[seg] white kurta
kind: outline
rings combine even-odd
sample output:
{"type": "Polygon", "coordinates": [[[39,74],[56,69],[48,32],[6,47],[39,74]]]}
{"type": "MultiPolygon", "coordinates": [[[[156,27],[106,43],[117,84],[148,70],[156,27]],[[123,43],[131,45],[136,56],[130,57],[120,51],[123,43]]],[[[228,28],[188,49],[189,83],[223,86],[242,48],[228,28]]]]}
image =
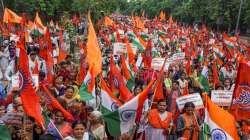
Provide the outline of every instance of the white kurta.
{"type": "MultiPolygon", "coordinates": [[[[158,129],[153,127],[149,124],[146,130],[145,131],[145,139],[148,140],[166,140],[166,135],[163,134],[164,130],[165,129],[158,129]]],[[[167,112],[165,112],[161,114],[160,115],[161,120],[165,120],[167,117],[167,112]]]]}

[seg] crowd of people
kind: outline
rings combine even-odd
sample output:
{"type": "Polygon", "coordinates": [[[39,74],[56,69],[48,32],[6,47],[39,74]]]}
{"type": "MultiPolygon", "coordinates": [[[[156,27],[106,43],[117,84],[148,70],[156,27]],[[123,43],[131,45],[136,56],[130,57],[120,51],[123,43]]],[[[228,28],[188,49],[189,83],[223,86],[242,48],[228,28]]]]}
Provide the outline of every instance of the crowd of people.
{"type": "MultiPolygon", "coordinates": [[[[147,19],[146,17],[128,16],[114,14],[109,17],[104,17],[96,23],[96,33],[102,57],[102,71],[95,79],[94,93],[89,92],[87,78],[90,70],[87,58],[89,39],[87,32],[87,26],[83,27],[82,23],[75,24],[75,28],[79,29],[76,38],[74,52],[70,51],[67,41],[67,33],[62,24],[59,32],[54,26],[50,27],[49,38],[46,38],[47,32],[39,36],[34,35],[32,29],[28,35],[33,41],[28,41],[25,36],[25,49],[29,62],[25,62],[29,69],[30,75],[38,75],[37,86],[33,86],[39,101],[41,112],[35,112],[43,115],[44,123],[41,127],[36,118],[29,115],[23,105],[24,101],[22,95],[22,88],[14,87],[16,81],[13,77],[21,72],[18,68],[20,61],[17,54],[18,43],[22,38],[22,34],[15,34],[21,29],[13,26],[6,35],[3,23],[0,29],[1,36],[0,53],[0,118],[7,128],[6,136],[13,140],[52,140],[56,139],[71,140],[130,140],[134,139],[159,140],[204,140],[204,126],[205,112],[204,107],[197,109],[196,104],[190,101],[185,103],[182,110],[176,101],[180,97],[198,93],[204,102],[204,94],[211,96],[213,90],[234,91],[239,65],[241,60],[249,61],[250,47],[248,42],[242,42],[239,36],[230,37],[224,33],[220,33],[210,29],[204,25],[187,25],[171,19],[147,19]],[[103,100],[103,88],[100,83],[104,79],[109,90],[120,104],[125,104],[140,95],[153,79],[157,82],[149,90],[140,115],[140,121],[134,121],[133,126],[128,132],[113,136],[117,130],[111,129],[111,125],[119,130],[119,123],[109,124],[107,120],[115,118],[104,116],[108,113],[102,107],[110,101],[103,100]],[[233,51],[226,45],[225,38],[230,38],[234,45],[233,51]],[[165,61],[176,54],[184,54],[183,58],[176,57],[171,61],[165,61]],[[48,49],[52,49],[52,61],[45,54],[48,49]],[[156,58],[162,58],[159,68],[154,63],[156,58]],[[63,59],[59,59],[62,48],[65,52],[63,59]],[[205,69],[206,82],[201,81],[205,69]],[[10,121],[12,116],[16,117],[17,121],[10,121]],[[114,75],[114,70],[118,70],[118,75],[114,75]],[[87,94],[92,94],[93,98],[88,98],[87,94]]],[[[243,120],[235,117],[238,137],[243,140],[250,139],[250,118],[243,120]]],[[[205,134],[215,139],[224,139],[224,137],[213,137],[209,131],[205,134]]],[[[230,105],[220,107],[231,113],[230,105]]],[[[19,77],[18,82],[18,86],[22,82],[19,77]]],[[[6,140],[2,136],[0,131],[0,139],[6,140]]],[[[32,83],[36,85],[34,78],[32,83]]]]}

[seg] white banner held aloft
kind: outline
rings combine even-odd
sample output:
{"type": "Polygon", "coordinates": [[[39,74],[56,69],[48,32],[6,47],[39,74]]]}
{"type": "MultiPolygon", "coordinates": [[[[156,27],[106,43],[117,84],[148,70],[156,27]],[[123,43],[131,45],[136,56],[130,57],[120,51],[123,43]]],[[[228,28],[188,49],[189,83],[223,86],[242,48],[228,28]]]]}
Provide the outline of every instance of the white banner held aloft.
{"type": "MultiPolygon", "coordinates": [[[[127,53],[127,52],[126,44],[125,43],[115,42],[117,43],[113,43],[113,54],[115,55],[119,55],[123,53],[127,53]]],[[[131,43],[130,44],[131,48],[134,54],[136,54],[137,50],[138,50],[137,46],[136,46],[131,43]]]]}
{"type": "MultiPolygon", "coordinates": [[[[152,59],[152,63],[151,67],[155,70],[160,70],[164,62],[165,58],[154,58],[152,59]]],[[[166,63],[164,70],[165,71],[168,69],[169,65],[169,63],[166,63]]]]}
{"type": "Polygon", "coordinates": [[[224,90],[212,90],[211,95],[211,101],[220,106],[230,106],[231,104],[233,93],[232,91],[224,90]]]}
{"type": "Polygon", "coordinates": [[[114,43],[113,44],[113,53],[114,55],[118,55],[124,53],[126,51],[125,48],[125,43],[121,43],[118,42],[114,43]]]}
{"type": "Polygon", "coordinates": [[[183,96],[182,96],[176,99],[176,102],[179,110],[182,111],[184,107],[185,103],[189,102],[193,102],[195,104],[195,108],[197,109],[204,108],[203,102],[201,97],[199,93],[193,93],[195,94],[191,94],[183,96]]]}
{"type": "Polygon", "coordinates": [[[185,59],[185,53],[176,53],[172,55],[167,61],[167,62],[171,64],[171,63],[181,60],[185,59]]]}

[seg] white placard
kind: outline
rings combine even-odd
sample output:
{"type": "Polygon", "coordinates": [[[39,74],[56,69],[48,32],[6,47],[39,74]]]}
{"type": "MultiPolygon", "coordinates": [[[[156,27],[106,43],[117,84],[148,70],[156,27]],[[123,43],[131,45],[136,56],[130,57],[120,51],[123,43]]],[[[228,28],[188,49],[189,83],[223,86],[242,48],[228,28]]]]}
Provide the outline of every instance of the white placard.
{"type": "Polygon", "coordinates": [[[191,94],[183,96],[182,96],[176,99],[176,104],[177,102],[178,108],[181,112],[184,107],[185,103],[189,102],[193,102],[195,104],[195,108],[197,109],[204,108],[203,102],[201,97],[199,93],[193,93],[195,94],[191,94]]]}
{"type": "Polygon", "coordinates": [[[231,104],[233,93],[232,91],[224,90],[212,90],[211,95],[211,101],[220,106],[230,106],[231,104]]]}
{"type": "MultiPolygon", "coordinates": [[[[119,55],[123,53],[127,53],[127,52],[126,44],[125,43],[115,42],[117,43],[113,43],[113,54],[115,55],[119,55]]],[[[134,54],[136,54],[137,50],[138,50],[137,46],[136,46],[131,43],[130,44],[131,48],[134,54]]]]}
{"type": "Polygon", "coordinates": [[[170,61],[176,61],[185,59],[185,53],[175,53],[175,55],[174,53],[170,59],[172,60],[170,61]]]}
{"type": "Polygon", "coordinates": [[[124,53],[126,51],[125,48],[125,43],[121,43],[118,42],[114,43],[113,44],[113,53],[114,55],[118,55],[124,53]]]}
{"type": "MultiPolygon", "coordinates": [[[[154,58],[152,59],[152,63],[151,67],[155,70],[160,70],[164,62],[165,58],[154,58]]],[[[170,64],[166,62],[164,69],[164,71],[167,70],[170,64]]]]}

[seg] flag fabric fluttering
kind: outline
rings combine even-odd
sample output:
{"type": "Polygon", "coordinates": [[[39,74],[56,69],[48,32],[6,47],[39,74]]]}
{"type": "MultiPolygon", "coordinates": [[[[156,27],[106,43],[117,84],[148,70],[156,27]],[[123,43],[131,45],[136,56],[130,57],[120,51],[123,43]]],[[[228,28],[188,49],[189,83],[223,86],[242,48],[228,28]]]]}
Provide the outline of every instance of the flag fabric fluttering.
{"type": "Polygon", "coordinates": [[[233,113],[237,120],[246,120],[250,119],[250,109],[249,111],[250,105],[249,99],[250,95],[250,77],[249,73],[250,69],[250,61],[246,62],[244,62],[242,61],[239,66],[236,80],[234,92],[233,96],[233,100],[231,108],[233,111],[233,113]]]}
{"type": "Polygon", "coordinates": [[[23,18],[19,16],[14,12],[7,8],[5,8],[3,18],[3,22],[8,23],[19,23],[17,24],[21,23],[22,19],[23,18]]]}
{"type": "Polygon", "coordinates": [[[80,100],[87,101],[92,100],[90,99],[94,99],[95,95],[95,81],[94,83],[92,82],[91,82],[93,78],[92,73],[91,75],[91,70],[89,70],[86,75],[82,84],[79,90],[80,100]]]}
{"type": "Polygon", "coordinates": [[[107,128],[111,136],[117,137],[125,133],[130,131],[133,127],[135,123],[136,118],[141,115],[142,111],[143,105],[148,96],[147,95],[151,88],[154,83],[154,80],[152,80],[144,90],[135,97],[123,105],[113,112],[109,113],[103,115],[105,120],[107,124],[107,128]]]}
{"type": "Polygon", "coordinates": [[[157,77],[157,81],[156,86],[154,92],[154,100],[157,101],[161,99],[164,99],[163,88],[163,78],[164,70],[167,60],[167,58],[165,58],[164,62],[161,68],[158,76],[157,77]]]}
{"type": "Polygon", "coordinates": [[[214,104],[208,96],[207,94],[204,94],[205,102],[205,116],[203,128],[203,139],[206,140],[210,139],[214,140],[219,139],[234,140],[238,140],[240,139],[237,132],[236,123],[234,116],[227,111],[214,104]]]}
{"type": "Polygon", "coordinates": [[[162,21],[166,20],[166,16],[164,12],[162,11],[161,11],[159,16],[160,20],[161,21],[162,21]]]}
{"type": "Polygon", "coordinates": [[[104,17],[104,22],[105,26],[112,26],[113,25],[113,21],[107,16],[104,17]]]}
{"type": "Polygon", "coordinates": [[[72,115],[62,107],[60,103],[54,98],[54,95],[53,97],[49,90],[45,85],[41,84],[40,85],[41,88],[44,92],[44,96],[46,97],[47,103],[48,104],[52,106],[52,108],[56,109],[61,111],[66,119],[66,120],[71,121],[75,120],[74,119],[72,115]]]}
{"type": "Polygon", "coordinates": [[[88,28],[88,34],[87,49],[87,60],[89,67],[89,69],[91,69],[93,74],[92,77],[93,75],[92,79],[96,78],[97,75],[101,73],[102,69],[102,58],[101,53],[95,31],[91,20],[90,13],[88,13],[88,23],[89,21],[88,28]]]}
{"type": "Polygon", "coordinates": [[[204,64],[200,77],[199,75],[199,80],[201,87],[204,91],[209,92],[209,88],[208,75],[208,67],[205,65],[204,64]]]}
{"type": "Polygon", "coordinates": [[[59,53],[58,57],[57,62],[59,65],[64,59],[65,61],[65,59],[67,55],[67,53],[64,46],[63,35],[62,30],[60,30],[59,33],[59,39],[60,43],[58,44],[60,44],[59,49],[59,53]]]}
{"type": "Polygon", "coordinates": [[[111,87],[113,94],[117,89],[119,92],[119,98],[124,102],[126,102],[133,98],[133,95],[126,86],[125,81],[124,83],[124,79],[120,72],[116,66],[114,60],[113,61],[113,56],[111,56],[110,59],[110,81],[111,87]]]}
{"type": "Polygon", "coordinates": [[[19,58],[18,71],[21,78],[22,86],[20,92],[21,97],[23,105],[24,110],[28,116],[29,116],[33,117],[40,126],[43,126],[44,122],[44,120],[41,114],[41,109],[39,97],[36,93],[35,89],[32,85],[32,81],[31,76],[29,71],[29,67],[27,62],[29,61],[28,58],[27,54],[25,50],[23,42],[19,42],[21,41],[17,42],[17,47],[19,54],[19,58]]]}
{"type": "Polygon", "coordinates": [[[44,34],[46,29],[46,26],[43,25],[42,21],[39,16],[39,15],[37,11],[34,21],[35,30],[37,30],[41,33],[44,34]]]}
{"type": "Polygon", "coordinates": [[[135,83],[135,79],[133,75],[132,74],[132,69],[131,71],[130,67],[125,59],[124,55],[121,55],[121,69],[123,76],[124,76],[127,88],[131,90],[131,92],[134,87],[135,83]]]}
{"type": "Polygon", "coordinates": [[[117,99],[107,85],[104,79],[103,78],[102,76],[100,79],[101,96],[102,101],[101,104],[101,109],[102,113],[109,113],[113,112],[119,108],[122,104],[119,100],[120,99],[117,99]]]}

